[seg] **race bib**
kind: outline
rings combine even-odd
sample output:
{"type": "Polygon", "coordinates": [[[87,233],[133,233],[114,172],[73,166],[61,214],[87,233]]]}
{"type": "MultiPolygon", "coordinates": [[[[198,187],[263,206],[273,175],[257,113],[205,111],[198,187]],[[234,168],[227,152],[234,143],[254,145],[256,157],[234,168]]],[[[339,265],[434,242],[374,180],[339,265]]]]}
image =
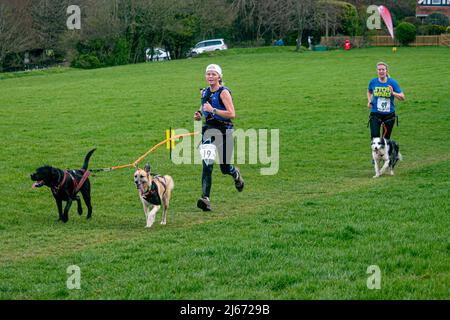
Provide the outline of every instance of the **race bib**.
{"type": "Polygon", "coordinates": [[[378,97],[377,102],[377,110],[380,112],[385,112],[383,113],[390,112],[391,108],[391,103],[390,98],[378,97]]]}
{"type": "Polygon", "coordinates": [[[216,146],[213,144],[201,144],[199,147],[201,157],[205,164],[209,165],[213,163],[214,163],[216,155],[216,146]]]}

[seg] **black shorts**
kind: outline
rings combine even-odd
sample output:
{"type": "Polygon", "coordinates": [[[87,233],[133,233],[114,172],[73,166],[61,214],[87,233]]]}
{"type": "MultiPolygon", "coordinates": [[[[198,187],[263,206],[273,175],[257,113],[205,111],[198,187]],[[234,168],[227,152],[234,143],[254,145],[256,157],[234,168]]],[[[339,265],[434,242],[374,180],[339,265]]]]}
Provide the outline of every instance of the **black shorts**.
{"type": "Polygon", "coordinates": [[[222,125],[207,123],[202,127],[202,144],[208,140],[216,146],[220,164],[231,164],[231,158],[234,146],[233,128],[222,125]]]}
{"type": "Polygon", "coordinates": [[[381,124],[384,123],[384,127],[383,132],[381,136],[389,140],[395,123],[396,117],[396,116],[395,112],[387,114],[382,114],[374,112],[371,112],[370,115],[369,119],[371,132],[371,138],[380,137],[380,133],[381,124]]]}

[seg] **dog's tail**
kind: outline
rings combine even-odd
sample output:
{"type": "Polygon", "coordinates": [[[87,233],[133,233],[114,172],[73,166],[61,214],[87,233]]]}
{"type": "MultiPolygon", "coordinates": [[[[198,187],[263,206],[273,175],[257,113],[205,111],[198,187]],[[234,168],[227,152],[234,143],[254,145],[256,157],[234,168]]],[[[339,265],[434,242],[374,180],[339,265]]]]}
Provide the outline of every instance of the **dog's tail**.
{"type": "Polygon", "coordinates": [[[402,162],[403,158],[399,150],[399,144],[396,142],[394,142],[394,146],[397,154],[397,158],[400,162],[401,160],[402,162]]]}
{"type": "Polygon", "coordinates": [[[84,162],[82,168],[82,169],[87,170],[90,158],[93,153],[96,149],[95,147],[94,149],[90,150],[85,157],[84,162]]]}

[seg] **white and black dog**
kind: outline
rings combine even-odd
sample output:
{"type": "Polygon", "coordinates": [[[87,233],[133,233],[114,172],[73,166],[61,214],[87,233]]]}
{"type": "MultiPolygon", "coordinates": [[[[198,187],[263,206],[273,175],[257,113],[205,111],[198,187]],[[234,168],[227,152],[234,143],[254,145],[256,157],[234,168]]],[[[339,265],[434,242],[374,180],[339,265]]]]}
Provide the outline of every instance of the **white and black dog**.
{"type": "Polygon", "coordinates": [[[371,147],[372,149],[372,157],[374,161],[375,175],[373,178],[377,178],[381,176],[386,170],[389,166],[391,176],[394,175],[394,168],[397,162],[402,160],[402,156],[399,150],[399,144],[393,140],[386,139],[377,137],[372,139],[371,147]],[[384,163],[380,171],[380,163],[382,159],[384,163]]]}

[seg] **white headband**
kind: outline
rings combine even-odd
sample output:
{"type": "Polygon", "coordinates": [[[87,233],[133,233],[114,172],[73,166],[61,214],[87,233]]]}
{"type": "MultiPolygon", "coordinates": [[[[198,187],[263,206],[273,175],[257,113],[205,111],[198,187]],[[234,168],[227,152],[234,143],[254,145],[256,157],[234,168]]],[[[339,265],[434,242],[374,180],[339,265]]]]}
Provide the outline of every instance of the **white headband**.
{"type": "Polygon", "coordinates": [[[211,64],[206,67],[206,71],[204,72],[212,71],[218,73],[221,78],[223,77],[222,70],[220,66],[216,64],[211,64]]]}

